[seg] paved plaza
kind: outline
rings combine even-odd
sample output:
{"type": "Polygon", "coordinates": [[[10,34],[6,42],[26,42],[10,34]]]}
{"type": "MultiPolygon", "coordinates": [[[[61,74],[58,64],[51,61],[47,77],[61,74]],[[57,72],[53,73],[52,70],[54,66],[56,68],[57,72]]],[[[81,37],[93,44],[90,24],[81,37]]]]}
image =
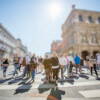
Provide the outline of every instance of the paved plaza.
{"type": "MultiPolygon", "coordinates": [[[[22,73],[21,71],[19,75],[16,79],[14,79],[12,78],[13,68],[13,66],[12,66],[8,68],[7,74],[7,78],[5,79],[3,79],[1,75],[0,80],[0,100],[18,100],[16,99],[21,100],[100,100],[100,79],[96,80],[95,75],[91,76],[88,72],[87,69],[84,68],[83,71],[85,74],[75,75],[74,73],[74,76],[70,78],[67,77],[66,73],[65,73],[64,77],[65,75],[64,81],[59,80],[57,88],[53,83],[51,84],[44,84],[43,82],[44,76],[45,75],[40,73],[36,74],[35,82],[31,84],[29,81],[31,80],[29,79],[23,79],[20,77],[22,73]]],[[[0,74],[2,75],[2,70],[0,70],[0,74]]],[[[99,73],[100,75],[100,70],[99,73]]]]}

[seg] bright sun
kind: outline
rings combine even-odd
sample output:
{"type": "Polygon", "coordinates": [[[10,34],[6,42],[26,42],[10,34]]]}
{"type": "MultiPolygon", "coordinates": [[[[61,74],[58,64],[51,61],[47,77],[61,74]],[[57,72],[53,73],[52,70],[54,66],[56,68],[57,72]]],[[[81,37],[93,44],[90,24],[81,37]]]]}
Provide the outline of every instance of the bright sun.
{"type": "Polygon", "coordinates": [[[56,18],[61,14],[62,8],[61,4],[57,2],[54,2],[50,4],[49,7],[49,11],[51,18],[55,19],[56,18]]]}

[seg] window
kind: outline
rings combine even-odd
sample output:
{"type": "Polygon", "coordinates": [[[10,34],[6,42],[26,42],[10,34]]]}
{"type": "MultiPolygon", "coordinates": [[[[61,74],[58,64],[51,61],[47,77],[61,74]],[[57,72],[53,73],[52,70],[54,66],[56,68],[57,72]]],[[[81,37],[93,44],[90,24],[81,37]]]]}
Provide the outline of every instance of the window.
{"type": "Polygon", "coordinates": [[[79,15],[79,21],[82,22],[83,20],[83,19],[82,15],[79,15]]]}
{"type": "Polygon", "coordinates": [[[98,17],[98,23],[100,23],[100,17],[98,17]]]}
{"type": "Polygon", "coordinates": [[[91,35],[91,43],[97,43],[97,41],[96,34],[94,33],[92,34],[91,35]]]}
{"type": "Polygon", "coordinates": [[[86,35],[85,34],[81,34],[81,43],[88,43],[88,40],[86,35]]]}
{"type": "Polygon", "coordinates": [[[71,33],[68,40],[70,45],[76,44],[75,43],[75,37],[74,33],[71,33]]]}
{"type": "Polygon", "coordinates": [[[93,23],[93,20],[91,16],[88,16],[88,19],[90,23],[93,23]]]}

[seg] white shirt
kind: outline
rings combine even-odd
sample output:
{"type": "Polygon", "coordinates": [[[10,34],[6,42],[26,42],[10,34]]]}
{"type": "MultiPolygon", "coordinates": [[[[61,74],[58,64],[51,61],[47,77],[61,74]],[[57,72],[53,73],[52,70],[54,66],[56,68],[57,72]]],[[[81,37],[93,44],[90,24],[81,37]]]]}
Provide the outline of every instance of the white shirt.
{"type": "Polygon", "coordinates": [[[100,54],[97,54],[97,64],[100,64],[100,54]]]}
{"type": "Polygon", "coordinates": [[[67,62],[65,57],[59,57],[59,61],[60,65],[67,65],[67,62]]]}
{"type": "Polygon", "coordinates": [[[29,64],[30,62],[30,57],[28,56],[26,56],[26,64],[29,64]]]}

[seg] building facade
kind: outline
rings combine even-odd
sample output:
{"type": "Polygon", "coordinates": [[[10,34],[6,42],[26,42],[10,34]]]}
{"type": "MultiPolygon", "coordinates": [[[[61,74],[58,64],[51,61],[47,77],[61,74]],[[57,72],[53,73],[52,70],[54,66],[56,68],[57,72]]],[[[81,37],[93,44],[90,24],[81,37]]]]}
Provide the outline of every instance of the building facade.
{"type": "Polygon", "coordinates": [[[16,50],[15,48],[16,53],[18,56],[22,56],[23,57],[27,55],[28,53],[27,47],[23,45],[20,39],[17,39],[16,42],[17,46],[16,44],[16,50]]]}
{"type": "Polygon", "coordinates": [[[77,54],[84,58],[85,58],[90,55],[90,56],[94,55],[95,57],[96,53],[100,52],[100,12],[92,11],[91,11],[76,9],[75,8],[73,9],[72,10],[64,24],[62,26],[62,35],[64,46],[63,50],[62,48],[62,53],[66,53],[69,54],[69,53],[73,54],[77,54]]]}
{"type": "Polygon", "coordinates": [[[0,58],[4,57],[8,57],[9,58],[14,57],[12,56],[16,54],[20,54],[21,51],[22,53],[24,54],[20,56],[25,56],[25,55],[27,52],[27,48],[23,45],[22,45],[21,40],[19,45],[19,40],[14,38],[2,24],[0,24],[0,58]],[[19,47],[19,51],[18,49],[19,47]]]}
{"type": "Polygon", "coordinates": [[[51,53],[56,52],[58,55],[62,50],[62,41],[60,40],[55,40],[57,41],[53,41],[51,45],[51,53]]]}

